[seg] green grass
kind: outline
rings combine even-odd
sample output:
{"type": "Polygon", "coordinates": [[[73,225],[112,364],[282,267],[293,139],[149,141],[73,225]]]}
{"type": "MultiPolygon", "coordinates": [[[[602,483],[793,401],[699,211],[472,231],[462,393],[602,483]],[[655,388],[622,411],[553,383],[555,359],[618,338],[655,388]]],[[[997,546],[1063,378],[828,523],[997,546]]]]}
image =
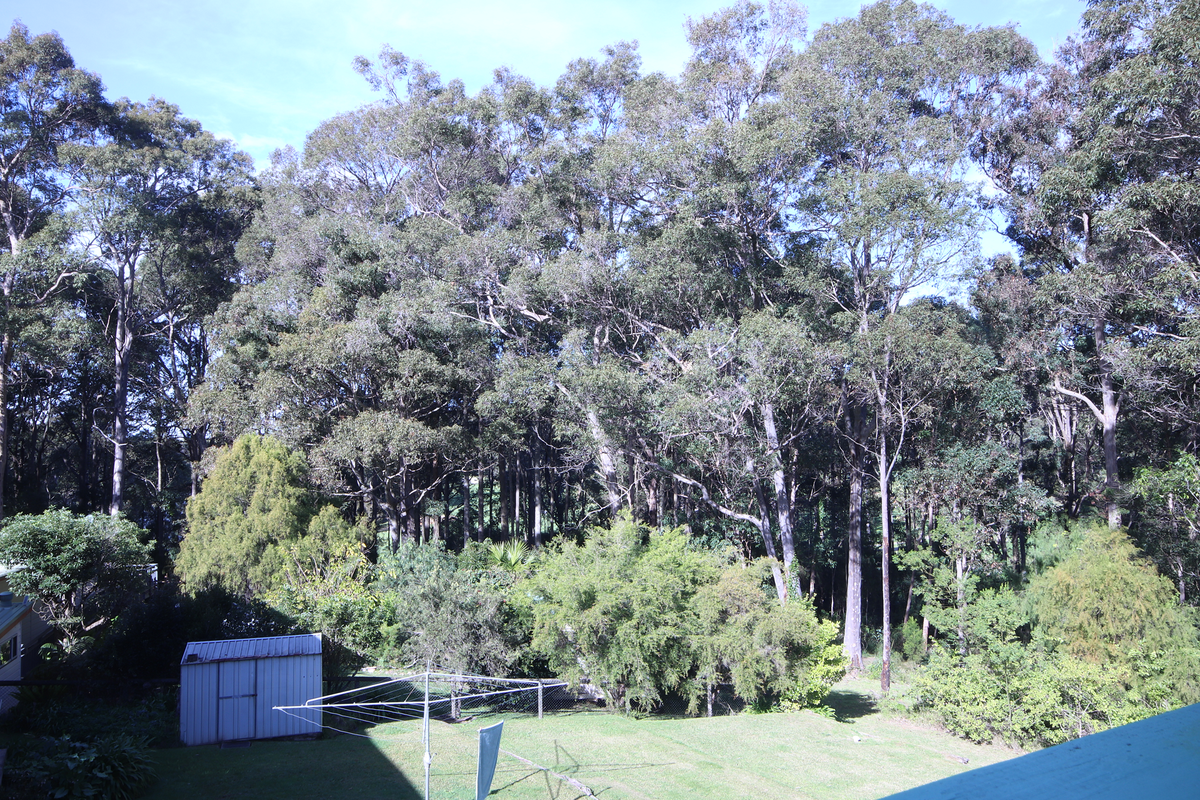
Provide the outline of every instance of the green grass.
{"type": "MultiPolygon", "coordinates": [[[[720,716],[712,718],[629,718],[598,711],[506,719],[502,748],[583,783],[602,798],[651,798],[658,800],[709,798],[876,798],[1017,755],[1012,749],[970,744],[911,719],[878,711],[863,681],[847,681],[830,698],[844,722],[811,713],[720,716]]],[[[374,727],[367,738],[344,736],[301,742],[256,742],[248,748],[222,749],[212,746],[159,751],[158,781],[147,797],[157,800],[200,796],[212,800],[334,798],[386,798],[398,800],[420,797],[423,784],[419,722],[402,722],[374,727]]],[[[432,797],[465,799],[473,796],[477,729],[491,720],[432,724],[433,760],[432,797]]],[[[581,792],[569,784],[502,754],[491,797],[501,800],[581,797],[581,792]]]]}

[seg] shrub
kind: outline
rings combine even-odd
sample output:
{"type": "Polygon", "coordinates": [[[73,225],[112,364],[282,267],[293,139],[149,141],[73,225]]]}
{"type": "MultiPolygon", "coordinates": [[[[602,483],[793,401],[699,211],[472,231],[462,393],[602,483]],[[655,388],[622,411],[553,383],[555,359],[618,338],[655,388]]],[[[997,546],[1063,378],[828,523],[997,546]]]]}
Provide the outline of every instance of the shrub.
{"type": "Polygon", "coordinates": [[[129,521],[104,515],[80,516],[64,510],[51,510],[39,515],[17,515],[6,521],[0,534],[0,563],[23,565],[22,569],[10,571],[8,578],[14,593],[28,595],[39,602],[39,615],[61,632],[66,653],[78,652],[115,612],[128,605],[130,598],[145,593],[149,585],[143,566],[149,559],[149,549],[142,542],[147,533],[129,521]]]}
{"type": "Polygon", "coordinates": [[[11,769],[16,782],[23,787],[27,796],[43,794],[56,800],[129,800],[138,796],[155,777],[146,740],[124,735],[102,737],[91,742],[75,741],[68,737],[41,739],[36,746],[17,755],[11,769]]]}
{"type": "Polygon", "coordinates": [[[460,672],[505,676],[519,659],[529,634],[508,603],[507,591],[515,579],[513,573],[498,569],[460,568],[458,559],[445,552],[442,542],[430,544],[401,543],[395,552],[383,555],[371,589],[380,596],[388,622],[384,622],[376,655],[378,661],[405,664],[435,665],[460,672]]]}
{"type": "Polygon", "coordinates": [[[893,632],[893,649],[901,654],[906,661],[914,661],[922,659],[925,655],[925,645],[921,623],[915,617],[911,617],[893,632]]]}
{"type": "Polygon", "coordinates": [[[1047,654],[1015,642],[963,657],[938,646],[931,648],[929,663],[914,682],[914,691],[920,705],[936,710],[950,731],[976,742],[989,742],[997,738],[1013,743],[1049,746],[1147,716],[1149,712],[1128,702],[1121,674],[1116,669],[1098,666],[1064,654],[1047,654]]]}
{"type": "Polygon", "coordinates": [[[521,598],[531,606],[534,625],[533,644],[556,672],[573,683],[587,680],[601,687],[614,710],[649,710],[667,693],[681,687],[694,668],[693,636],[699,628],[698,612],[692,601],[701,586],[714,580],[718,565],[715,556],[695,549],[682,529],[651,531],[625,514],[608,529],[592,529],[581,546],[565,539],[544,555],[539,571],[516,587],[521,598]]]}
{"type": "Polygon", "coordinates": [[[89,697],[80,695],[61,686],[23,686],[18,691],[18,703],[6,717],[6,723],[14,729],[43,737],[71,736],[80,741],[90,741],[113,736],[126,736],[145,741],[153,746],[174,744],[179,740],[178,689],[173,686],[160,688],[135,702],[119,701],[107,696],[89,697]]]}
{"type": "Polygon", "coordinates": [[[766,588],[769,577],[769,562],[764,559],[747,568],[739,564],[726,567],[715,581],[701,587],[695,597],[699,628],[691,638],[696,667],[689,710],[698,711],[702,693],[707,701],[715,683],[732,682],[735,694],[760,712],[773,709],[795,710],[820,706],[832,685],[844,675],[847,661],[836,642],[839,630],[833,623],[819,621],[810,599],[796,598],[783,607],[766,588]]]}

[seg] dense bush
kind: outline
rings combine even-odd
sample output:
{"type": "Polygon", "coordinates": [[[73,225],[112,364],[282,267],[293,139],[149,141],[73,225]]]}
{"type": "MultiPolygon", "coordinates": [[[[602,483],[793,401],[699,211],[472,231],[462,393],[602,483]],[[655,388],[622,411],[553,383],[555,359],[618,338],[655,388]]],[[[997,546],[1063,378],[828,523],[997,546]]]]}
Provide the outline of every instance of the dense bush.
{"type": "Polygon", "coordinates": [[[76,741],[68,736],[39,739],[37,744],[16,753],[6,772],[5,782],[27,797],[47,797],[56,800],[129,800],[140,795],[153,779],[154,775],[147,742],[127,735],[104,736],[93,741],[76,741]]]}
{"type": "Polygon", "coordinates": [[[70,737],[86,741],[115,736],[126,736],[158,746],[176,744],[179,735],[178,690],[173,685],[147,692],[136,700],[118,698],[102,693],[91,696],[81,695],[77,687],[53,686],[23,686],[18,691],[18,704],[4,718],[9,729],[43,737],[70,737]]]}
{"type": "Polygon", "coordinates": [[[22,569],[9,571],[9,584],[16,594],[27,595],[39,601],[39,614],[61,634],[65,651],[69,653],[82,648],[100,631],[109,618],[150,587],[144,566],[149,560],[149,549],[144,543],[147,533],[129,521],[106,515],[78,515],[56,508],[38,515],[18,515],[6,520],[0,533],[0,563],[22,565],[22,569]]]}
{"type": "Polygon", "coordinates": [[[777,706],[790,710],[820,706],[832,685],[844,675],[848,662],[837,641],[839,628],[832,623],[819,621],[810,600],[797,598],[783,606],[763,588],[770,575],[765,559],[750,567],[732,565],[723,570],[716,580],[701,587],[694,598],[700,624],[692,640],[696,668],[693,680],[690,707],[693,712],[700,708],[702,695],[706,711],[711,714],[714,685],[718,683],[731,682],[737,697],[762,710],[777,706]]]}
{"type": "Polygon", "coordinates": [[[508,601],[508,592],[519,576],[509,569],[483,566],[489,562],[478,546],[465,551],[467,557],[457,558],[446,552],[441,542],[428,544],[402,543],[395,552],[383,555],[371,587],[386,609],[389,621],[383,624],[376,658],[385,663],[438,667],[468,673],[503,676],[512,673],[522,657],[529,638],[529,626],[508,601]]]}
{"type": "Polygon", "coordinates": [[[1052,655],[1014,642],[963,657],[940,646],[932,647],[928,665],[916,679],[914,689],[921,702],[937,711],[948,729],[975,742],[990,742],[997,738],[1016,744],[1051,745],[1140,718],[1148,713],[1128,703],[1121,675],[1113,669],[1085,662],[1067,655],[1052,655]]]}
{"type": "Polygon", "coordinates": [[[718,567],[715,557],[692,547],[682,529],[655,531],[633,522],[626,514],[609,528],[592,529],[582,545],[563,539],[544,558],[537,572],[518,587],[533,613],[533,646],[545,655],[555,672],[573,683],[590,682],[602,689],[611,708],[623,710],[652,708],[668,692],[680,688],[692,672],[694,659],[691,637],[698,630],[699,618],[692,600],[701,586],[714,580],[718,567]]]}
{"type": "Polygon", "coordinates": [[[980,742],[1000,738],[1020,744],[1052,744],[1139,719],[1200,698],[1196,683],[1200,658],[1196,627],[1177,601],[1172,587],[1138,554],[1124,532],[1098,525],[1043,531],[1031,550],[1037,571],[1022,594],[1007,588],[980,591],[956,613],[962,633],[932,649],[927,667],[915,683],[919,702],[937,712],[951,731],[980,742]]]}
{"type": "Polygon", "coordinates": [[[715,687],[728,682],[745,702],[764,708],[779,707],[781,700],[789,709],[819,705],[832,684],[844,674],[845,664],[834,624],[820,621],[808,600],[794,600],[782,607],[768,587],[769,569],[764,562],[723,567],[717,554],[696,547],[682,529],[653,531],[626,516],[605,529],[593,529],[581,545],[565,540],[544,556],[535,573],[517,586],[519,601],[527,605],[533,618],[533,644],[559,675],[575,683],[588,681],[602,689],[612,709],[645,711],[660,703],[669,692],[685,692],[693,713],[703,707],[711,714],[715,687]]]}
{"type": "Polygon", "coordinates": [[[282,584],[287,560],[286,547],[304,535],[314,511],[314,500],[303,484],[308,470],[303,456],[292,452],[277,438],[245,434],[219,453],[201,491],[189,499],[187,506],[187,526],[175,567],[192,592],[217,585],[236,595],[248,597],[282,584]]]}

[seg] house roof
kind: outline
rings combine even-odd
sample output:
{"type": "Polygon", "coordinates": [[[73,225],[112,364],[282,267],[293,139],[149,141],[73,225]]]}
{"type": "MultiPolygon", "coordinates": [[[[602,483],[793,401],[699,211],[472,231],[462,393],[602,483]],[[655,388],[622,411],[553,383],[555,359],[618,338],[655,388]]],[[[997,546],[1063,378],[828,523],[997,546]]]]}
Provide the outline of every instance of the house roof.
{"type": "Polygon", "coordinates": [[[188,643],[181,661],[182,666],[205,663],[277,657],[305,655],[320,655],[322,651],[321,635],[318,633],[288,636],[269,637],[193,642],[188,643]]]}
{"type": "Polygon", "coordinates": [[[0,606],[0,636],[6,635],[16,623],[17,623],[26,615],[32,611],[32,605],[28,602],[14,601],[10,606],[0,606]]]}
{"type": "Polygon", "coordinates": [[[1020,800],[1049,797],[1058,800],[1115,800],[1133,797],[1182,797],[1191,794],[1200,783],[1200,704],[1196,704],[954,776],[890,796],[887,800],[1020,800]]]}

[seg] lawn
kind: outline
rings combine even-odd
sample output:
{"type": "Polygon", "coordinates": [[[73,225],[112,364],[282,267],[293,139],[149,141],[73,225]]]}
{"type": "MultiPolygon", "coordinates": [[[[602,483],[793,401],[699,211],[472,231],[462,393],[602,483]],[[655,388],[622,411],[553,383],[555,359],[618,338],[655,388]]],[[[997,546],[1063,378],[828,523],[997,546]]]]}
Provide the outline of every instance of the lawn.
{"type": "MultiPolygon", "coordinates": [[[[713,718],[629,718],[598,711],[553,714],[540,721],[525,716],[506,719],[502,749],[576,780],[602,798],[652,798],[658,800],[749,798],[824,798],[846,800],[877,798],[1018,754],[1002,747],[973,745],[899,715],[878,712],[867,692],[867,681],[847,681],[831,697],[842,722],[811,713],[718,716],[713,718]]],[[[307,798],[420,798],[424,783],[419,722],[397,722],[368,729],[366,737],[344,735],[310,741],[254,742],[251,746],[225,749],[214,746],[162,750],[157,755],[159,779],[147,797],[155,800],[200,797],[216,800],[303,800],[307,798]]],[[[477,730],[494,719],[455,723],[432,722],[433,761],[432,796],[465,800],[473,795],[477,730]]],[[[491,795],[498,800],[566,799],[585,796],[577,787],[502,754],[491,795]]]]}

